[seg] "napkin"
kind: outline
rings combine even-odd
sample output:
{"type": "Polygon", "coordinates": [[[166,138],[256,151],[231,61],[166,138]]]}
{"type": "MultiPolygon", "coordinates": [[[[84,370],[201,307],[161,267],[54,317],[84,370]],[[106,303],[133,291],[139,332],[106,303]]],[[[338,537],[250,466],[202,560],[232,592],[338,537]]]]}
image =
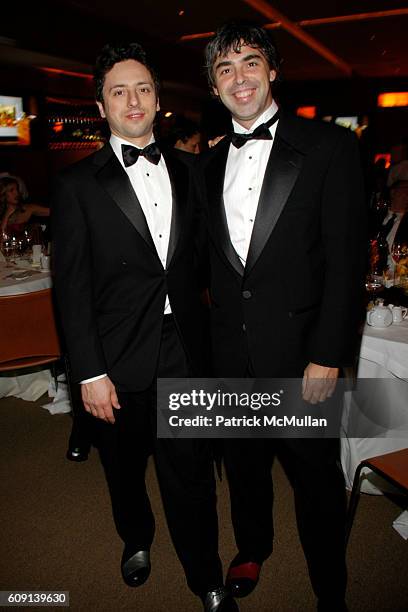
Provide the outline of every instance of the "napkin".
{"type": "Polygon", "coordinates": [[[408,540],[408,510],[405,510],[402,514],[397,517],[393,522],[393,526],[396,531],[406,540],[408,540]]]}
{"type": "Polygon", "coordinates": [[[5,277],[6,278],[10,278],[14,280],[23,280],[32,276],[40,273],[40,272],[33,270],[21,270],[17,272],[14,272],[11,274],[5,277]]]}

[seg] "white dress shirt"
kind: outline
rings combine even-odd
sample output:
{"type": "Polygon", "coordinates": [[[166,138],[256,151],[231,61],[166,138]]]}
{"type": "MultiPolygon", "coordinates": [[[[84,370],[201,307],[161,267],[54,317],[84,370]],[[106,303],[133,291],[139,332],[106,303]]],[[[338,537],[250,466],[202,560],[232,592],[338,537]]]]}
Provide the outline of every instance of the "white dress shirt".
{"type": "MultiPolygon", "coordinates": [[[[166,265],[172,214],[172,198],[171,185],[165,161],[162,155],[157,166],[149,161],[143,156],[139,156],[137,162],[130,166],[125,167],[123,160],[121,144],[133,144],[112,134],[111,134],[110,143],[114,152],[129,178],[141,206],[143,212],[158,255],[164,269],[166,265]]],[[[170,300],[166,294],[164,310],[164,314],[171,314],[170,300]]],[[[81,381],[81,384],[91,382],[107,376],[106,373],[81,381]]],[[[154,142],[153,134],[148,144],[154,142]]]]}
{"type": "MultiPolygon", "coordinates": [[[[277,126],[278,120],[269,129],[273,140],[250,140],[240,148],[230,145],[226,167],[224,183],[224,203],[229,233],[232,244],[244,266],[245,265],[258,206],[259,199],[268,160],[270,155],[277,126]]],[[[233,119],[233,126],[235,133],[251,133],[261,124],[267,122],[279,109],[274,100],[271,105],[256,121],[249,130],[244,128],[233,119]]]]}

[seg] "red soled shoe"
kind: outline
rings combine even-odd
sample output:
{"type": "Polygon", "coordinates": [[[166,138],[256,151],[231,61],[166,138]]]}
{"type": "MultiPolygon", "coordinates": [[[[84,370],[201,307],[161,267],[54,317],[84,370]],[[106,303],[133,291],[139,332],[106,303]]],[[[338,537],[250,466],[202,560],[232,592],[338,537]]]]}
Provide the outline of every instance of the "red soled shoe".
{"type": "Polygon", "coordinates": [[[242,562],[237,564],[233,561],[230,566],[227,575],[226,582],[226,586],[230,591],[233,597],[245,597],[251,593],[255,588],[258,582],[261,569],[261,564],[253,561],[242,562]]]}

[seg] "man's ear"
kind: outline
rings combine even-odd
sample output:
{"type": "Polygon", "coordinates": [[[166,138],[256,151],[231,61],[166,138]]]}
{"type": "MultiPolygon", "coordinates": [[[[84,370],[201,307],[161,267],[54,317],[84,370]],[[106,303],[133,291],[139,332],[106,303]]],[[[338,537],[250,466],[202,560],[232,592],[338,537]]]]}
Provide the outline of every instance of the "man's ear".
{"type": "Polygon", "coordinates": [[[213,92],[215,96],[219,96],[218,90],[214,85],[213,87],[213,92]]]}
{"type": "Polygon", "coordinates": [[[159,98],[157,98],[156,109],[157,112],[160,111],[160,102],[159,98]]]}
{"type": "Polygon", "coordinates": [[[273,82],[276,78],[277,74],[275,70],[270,70],[270,82],[273,82]]]}
{"type": "Polygon", "coordinates": [[[102,118],[106,118],[106,116],[103,105],[101,102],[97,101],[97,105],[101,116],[102,118]]]}

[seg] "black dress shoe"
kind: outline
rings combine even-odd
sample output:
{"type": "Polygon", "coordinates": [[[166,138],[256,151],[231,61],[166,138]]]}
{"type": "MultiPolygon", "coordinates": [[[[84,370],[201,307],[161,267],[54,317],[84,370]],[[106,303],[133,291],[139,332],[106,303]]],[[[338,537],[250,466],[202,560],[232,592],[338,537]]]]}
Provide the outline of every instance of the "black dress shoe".
{"type": "Polygon", "coordinates": [[[136,552],[132,552],[128,547],[125,547],[122,557],[121,566],[121,570],[123,579],[126,584],[131,587],[138,587],[145,583],[149,576],[151,568],[149,551],[144,550],[140,550],[136,552]]]}
{"type": "Polygon", "coordinates": [[[237,604],[233,598],[230,592],[224,587],[220,587],[220,588],[207,592],[203,599],[204,608],[204,612],[239,612],[239,608],[237,604]]]}
{"type": "Polygon", "coordinates": [[[81,445],[72,446],[70,445],[67,450],[66,457],[69,461],[82,462],[87,460],[90,449],[90,445],[86,445],[80,446],[81,445]]]}
{"type": "Polygon", "coordinates": [[[226,586],[234,597],[245,597],[251,593],[255,588],[258,582],[261,569],[261,564],[250,560],[237,563],[235,559],[231,564],[228,571],[226,581],[226,586]]]}

